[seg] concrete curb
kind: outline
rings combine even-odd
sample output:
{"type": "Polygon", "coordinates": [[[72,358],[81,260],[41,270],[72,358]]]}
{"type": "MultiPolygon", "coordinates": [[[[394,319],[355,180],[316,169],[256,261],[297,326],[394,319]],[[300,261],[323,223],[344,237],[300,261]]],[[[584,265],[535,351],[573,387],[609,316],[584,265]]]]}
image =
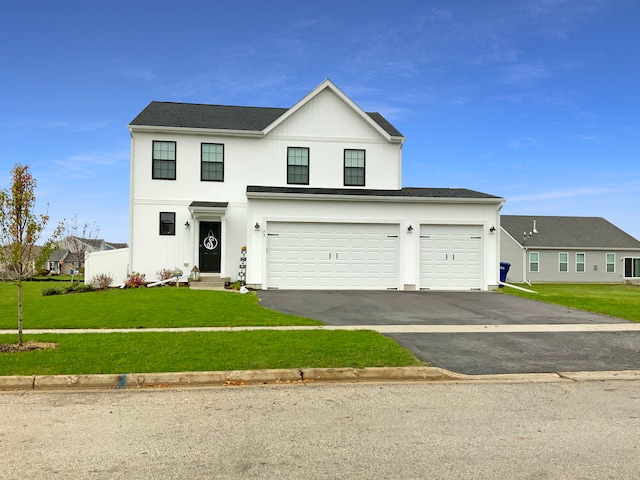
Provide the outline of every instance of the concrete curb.
{"type": "Polygon", "coordinates": [[[459,374],[435,367],[376,367],[372,368],[317,368],[295,369],[243,370],[202,372],[179,372],[124,374],[25,376],[0,376],[0,390],[116,389],[213,386],[230,386],[272,384],[290,384],[319,382],[334,383],[384,382],[388,383],[399,382],[492,383],[528,383],[627,380],[640,380],[640,371],[576,372],[492,375],[469,375],[459,374]]]}

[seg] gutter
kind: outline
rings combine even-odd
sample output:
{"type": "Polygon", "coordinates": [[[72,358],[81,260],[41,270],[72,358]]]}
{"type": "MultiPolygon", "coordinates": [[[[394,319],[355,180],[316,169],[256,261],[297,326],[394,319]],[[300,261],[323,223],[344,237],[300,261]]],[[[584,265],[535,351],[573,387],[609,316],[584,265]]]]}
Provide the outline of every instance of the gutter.
{"type": "Polygon", "coordinates": [[[246,192],[247,199],[272,199],[276,200],[283,199],[308,200],[349,201],[374,202],[418,203],[447,203],[470,204],[503,204],[505,200],[501,198],[468,198],[446,197],[414,197],[389,195],[385,196],[376,195],[338,194],[291,193],[269,192],[246,192]]]}

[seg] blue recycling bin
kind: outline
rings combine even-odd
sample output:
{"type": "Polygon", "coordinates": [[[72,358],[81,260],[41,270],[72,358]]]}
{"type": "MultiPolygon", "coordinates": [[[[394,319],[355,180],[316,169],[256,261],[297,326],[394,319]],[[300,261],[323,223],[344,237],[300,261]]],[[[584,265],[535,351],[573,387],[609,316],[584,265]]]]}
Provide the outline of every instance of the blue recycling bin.
{"type": "MultiPolygon", "coordinates": [[[[507,279],[507,275],[510,268],[511,264],[507,262],[500,262],[500,282],[506,282],[507,279]]],[[[504,285],[499,285],[500,288],[504,287],[502,286],[504,285]]]]}

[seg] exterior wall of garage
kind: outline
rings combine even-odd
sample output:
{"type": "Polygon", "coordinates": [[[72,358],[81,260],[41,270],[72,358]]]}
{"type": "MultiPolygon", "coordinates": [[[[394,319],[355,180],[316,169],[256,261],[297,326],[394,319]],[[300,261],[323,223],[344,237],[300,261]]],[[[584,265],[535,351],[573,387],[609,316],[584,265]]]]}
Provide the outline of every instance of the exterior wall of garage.
{"type": "Polygon", "coordinates": [[[490,228],[499,226],[499,202],[493,202],[468,200],[464,202],[453,199],[410,199],[402,198],[368,199],[364,198],[348,199],[314,198],[311,194],[297,197],[249,198],[247,213],[247,285],[256,288],[269,288],[267,269],[268,254],[267,249],[270,224],[285,222],[310,222],[336,224],[376,224],[398,227],[397,283],[395,287],[399,290],[413,290],[424,288],[420,283],[420,225],[477,225],[481,234],[481,280],[480,289],[487,290],[497,286],[499,277],[499,236],[497,231],[491,232],[490,228]]]}

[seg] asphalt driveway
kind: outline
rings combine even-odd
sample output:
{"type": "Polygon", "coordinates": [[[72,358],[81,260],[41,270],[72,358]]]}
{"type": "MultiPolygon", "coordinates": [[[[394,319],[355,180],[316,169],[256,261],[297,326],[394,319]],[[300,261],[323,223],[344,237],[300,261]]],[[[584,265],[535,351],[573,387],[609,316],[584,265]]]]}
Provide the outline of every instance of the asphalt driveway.
{"type": "Polygon", "coordinates": [[[626,331],[612,332],[588,331],[588,325],[627,324],[625,320],[492,292],[414,292],[378,291],[289,291],[268,290],[257,292],[262,306],[275,310],[320,320],[329,325],[522,325],[577,324],[585,325],[585,331],[574,332],[474,333],[386,333],[423,360],[437,366],[459,373],[472,374],[528,373],[571,371],[640,370],[640,332],[626,331]]]}

